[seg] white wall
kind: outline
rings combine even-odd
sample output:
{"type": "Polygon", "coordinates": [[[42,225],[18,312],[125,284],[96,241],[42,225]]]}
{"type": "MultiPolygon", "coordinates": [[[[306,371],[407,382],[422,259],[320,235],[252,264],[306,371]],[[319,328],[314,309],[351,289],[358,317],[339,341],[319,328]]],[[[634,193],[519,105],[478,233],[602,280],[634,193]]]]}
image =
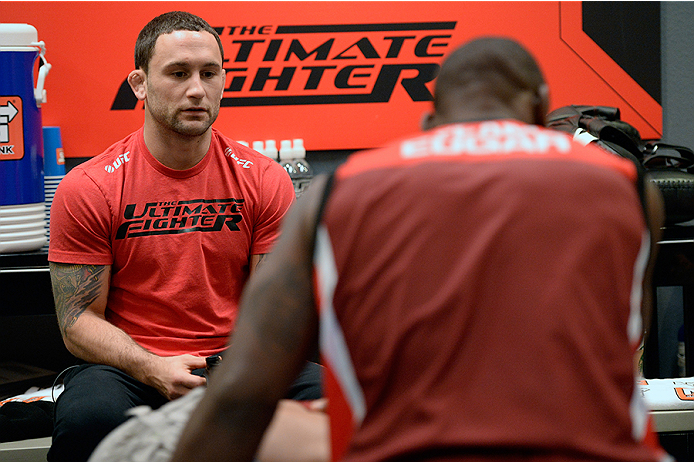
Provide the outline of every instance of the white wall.
{"type": "Polygon", "coordinates": [[[694,150],[694,2],[686,1],[663,1],[661,5],[661,61],[662,75],[663,141],[688,147],[694,150]]]}

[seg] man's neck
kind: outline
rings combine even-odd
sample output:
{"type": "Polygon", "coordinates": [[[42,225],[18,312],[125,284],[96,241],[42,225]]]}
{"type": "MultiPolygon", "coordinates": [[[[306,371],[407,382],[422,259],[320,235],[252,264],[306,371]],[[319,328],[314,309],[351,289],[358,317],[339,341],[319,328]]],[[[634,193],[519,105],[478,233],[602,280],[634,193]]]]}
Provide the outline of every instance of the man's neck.
{"type": "Polygon", "coordinates": [[[204,157],[209,149],[211,141],[211,129],[208,129],[204,134],[197,136],[187,136],[169,131],[163,133],[160,127],[153,126],[145,121],[144,130],[144,140],[147,147],[150,152],[162,165],[175,170],[185,170],[193,167],[199,163],[204,157]]]}

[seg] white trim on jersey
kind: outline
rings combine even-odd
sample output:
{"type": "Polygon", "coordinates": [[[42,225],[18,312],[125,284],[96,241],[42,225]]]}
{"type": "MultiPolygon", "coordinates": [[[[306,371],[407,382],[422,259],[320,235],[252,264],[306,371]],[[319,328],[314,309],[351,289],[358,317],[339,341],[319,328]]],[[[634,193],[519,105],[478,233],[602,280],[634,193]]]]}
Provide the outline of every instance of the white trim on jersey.
{"type": "MultiPolygon", "coordinates": [[[[645,229],[642,235],[642,241],[640,249],[634,264],[630,303],[630,314],[627,325],[627,333],[630,343],[634,346],[640,343],[642,337],[643,321],[641,312],[642,308],[643,290],[643,285],[644,277],[650,254],[650,242],[651,238],[648,229],[645,229]]],[[[646,435],[648,424],[648,411],[644,400],[641,395],[640,391],[636,385],[634,385],[630,406],[630,411],[632,427],[632,435],[636,441],[642,441],[646,435]]]]}
{"type": "Polygon", "coordinates": [[[338,276],[330,239],[328,232],[324,225],[319,225],[317,229],[314,259],[320,303],[319,343],[322,355],[335,376],[352,411],[352,419],[355,426],[361,425],[366,413],[366,406],[363,391],[359,384],[344,336],[334,311],[333,303],[333,296],[338,276]]]}
{"type": "Polygon", "coordinates": [[[627,326],[627,332],[629,341],[633,344],[639,343],[642,337],[643,321],[641,314],[643,294],[643,281],[651,250],[650,247],[650,234],[647,229],[643,231],[641,247],[634,264],[630,303],[630,315],[627,326]]]}

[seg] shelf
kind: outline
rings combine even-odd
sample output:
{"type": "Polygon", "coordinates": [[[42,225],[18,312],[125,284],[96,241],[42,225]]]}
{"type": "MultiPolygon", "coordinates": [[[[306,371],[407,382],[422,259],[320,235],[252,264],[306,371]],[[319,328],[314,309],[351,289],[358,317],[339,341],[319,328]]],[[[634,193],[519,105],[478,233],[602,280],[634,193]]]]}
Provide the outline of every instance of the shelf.
{"type": "Polygon", "coordinates": [[[18,253],[0,254],[0,272],[15,270],[47,270],[48,268],[47,251],[43,250],[38,251],[18,253]]]}

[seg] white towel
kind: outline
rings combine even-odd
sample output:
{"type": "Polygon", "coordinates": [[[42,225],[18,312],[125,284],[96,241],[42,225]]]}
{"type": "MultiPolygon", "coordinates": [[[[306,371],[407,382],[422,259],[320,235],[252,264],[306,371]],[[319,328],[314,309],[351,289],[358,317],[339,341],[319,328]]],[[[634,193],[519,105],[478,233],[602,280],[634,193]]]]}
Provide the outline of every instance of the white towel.
{"type": "Polygon", "coordinates": [[[38,387],[33,387],[29,389],[23,394],[17,395],[0,401],[0,406],[1,406],[9,402],[24,402],[28,403],[41,400],[46,401],[54,401],[60,394],[63,390],[63,385],[59,384],[52,388],[39,389],[38,387]]]}
{"type": "Polygon", "coordinates": [[[688,377],[686,378],[660,379],[641,379],[637,380],[637,386],[640,391],[643,398],[650,410],[671,410],[694,409],[694,377],[688,377]]]}

